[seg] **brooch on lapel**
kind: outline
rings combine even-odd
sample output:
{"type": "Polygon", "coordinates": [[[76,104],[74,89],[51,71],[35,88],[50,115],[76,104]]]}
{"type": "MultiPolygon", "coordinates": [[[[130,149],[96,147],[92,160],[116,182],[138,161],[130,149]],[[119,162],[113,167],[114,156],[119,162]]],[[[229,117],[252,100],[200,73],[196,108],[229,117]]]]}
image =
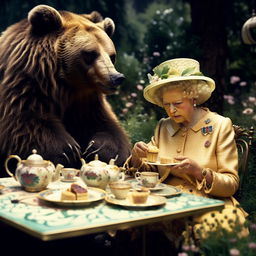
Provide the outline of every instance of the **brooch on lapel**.
{"type": "Polygon", "coordinates": [[[207,149],[211,144],[212,143],[208,140],[207,140],[204,145],[207,149]]]}
{"type": "Polygon", "coordinates": [[[204,121],[206,123],[204,124],[209,124],[211,121],[211,119],[209,118],[204,121]]]}
{"type": "Polygon", "coordinates": [[[202,134],[205,135],[209,134],[213,132],[213,126],[204,126],[206,127],[202,127],[201,130],[202,134]]]}

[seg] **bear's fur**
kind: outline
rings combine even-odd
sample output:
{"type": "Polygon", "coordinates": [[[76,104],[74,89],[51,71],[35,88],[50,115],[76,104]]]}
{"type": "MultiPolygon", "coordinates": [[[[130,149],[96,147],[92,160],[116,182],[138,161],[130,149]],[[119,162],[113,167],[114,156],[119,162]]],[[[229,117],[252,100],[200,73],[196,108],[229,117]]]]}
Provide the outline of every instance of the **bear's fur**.
{"type": "Polygon", "coordinates": [[[51,7],[44,5],[38,5],[30,11],[27,18],[9,27],[0,37],[0,154],[2,163],[9,154],[16,154],[25,160],[31,153],[32,149],[36,149],[46,160],[51,160],[54,164],[61,163],[65,166],[81,166],[80,157],[84,158],[87,162],[93,159],[95,153],[99,153],[99,159],[106,162],[118,155],[117,164],[122,165],[130,153],[130,145],[126,133],[121,127],[105,96],[116,91],[118,85],[123,81],[124,76],[115,70],[114,63],[116,53],[114,45],[110,37],[114,31],[114,22],[109,18],[102,19],[101,15],[96,12],[81,15],[65,11],[58,11],[51,7]]]}

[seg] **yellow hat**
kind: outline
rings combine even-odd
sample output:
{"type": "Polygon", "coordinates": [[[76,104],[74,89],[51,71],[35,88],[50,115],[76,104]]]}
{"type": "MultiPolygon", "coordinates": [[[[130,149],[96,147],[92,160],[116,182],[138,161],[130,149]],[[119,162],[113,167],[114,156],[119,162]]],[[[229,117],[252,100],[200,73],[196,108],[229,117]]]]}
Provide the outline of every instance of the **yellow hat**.
{"type": "Polygon", "coordinates": [[[179,58],[175,59],[172,59],[164,62],[159,65],[153,69],[155,75],[148,74],[149,82],[150,84],[144,88],[144,98],[148,101],[152,103],[157,105],[162,106],[157,97],[157,90],[166,85],[170,85],[171,83],[179,81],[192,80],[205,81],[207,86],[209,87],[209,90],[200,91],[196,102],[199,105],[203,103],[209,99],[211,95],[215,88],[215,84],[214,80],[210,78],[203,75],[200,71],[199,66],[199,62],[193,59],[185,58],[179,58]]]}

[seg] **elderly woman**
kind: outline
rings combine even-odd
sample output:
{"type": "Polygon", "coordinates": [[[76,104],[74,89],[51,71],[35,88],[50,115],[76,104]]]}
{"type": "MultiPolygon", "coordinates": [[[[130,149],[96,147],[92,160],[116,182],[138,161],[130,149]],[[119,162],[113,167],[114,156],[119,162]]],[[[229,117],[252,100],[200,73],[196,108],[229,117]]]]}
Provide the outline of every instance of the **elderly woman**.
{"type": "MultiPolygon", "coordinates": [[[[214,197],[225,201],[225,208],[221,213],[217,212],[200,216],[196,220],[200,226],[203,225],[205,230],[212,229],[217,222],[225,228],[230,230],[230,222],[244,223],[247,214],[240,208],[237,208],[238,202],[232,197],[235,193],[239,186],[238,165],[238,157],[236,145],[234,138],[234,133],[231,120],[198,105],[202,104],[210,97],[212,92],[215,88],[215,84],[213,80],[207,77],[203,76],[199,69],[199,64],[196,60],[183,58],[185,59],[173,59],[162,63],[154,69],[154,76],[149,75],[150,83],[144,90],[144,96],[146,100],[165,109],[168,117],[160,120],[156,127],[154,135],[149,143],[141,142],[135,143],[131,156],[128,160],[129,166],[137,168],[141,171],[155,171],[159,172],[161,179],[166,183],[175,186],[179,186],[185,192],[194,194],[205,197],[214,197]],[[158,157],[171,159],[179,163],[171,167],[149,165],[143,162],[143,158],[147,157],[148,149],[150,145],[156,146],[159,150],[158,157]]],[[[247,230],[242,228],[241,235],[247,235],[247,230]]]]}

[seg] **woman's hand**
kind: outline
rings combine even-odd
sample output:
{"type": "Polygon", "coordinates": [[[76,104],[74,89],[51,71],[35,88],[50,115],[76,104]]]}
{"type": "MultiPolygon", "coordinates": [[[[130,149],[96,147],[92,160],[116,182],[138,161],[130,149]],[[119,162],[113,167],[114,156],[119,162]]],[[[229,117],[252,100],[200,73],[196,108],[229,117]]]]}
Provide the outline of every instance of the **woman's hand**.
{"type": "Polygon", "coordinates": [[[201,181],[203,178],[202,174],[202,170],[203,168],[199,166],[199,164],[195,161],[185,156],[178,156],[174,159],[180,161],[180,163],[174,166],[173,169],[182,170],[183,173],[193,177],[198,180],[201,181]]]}
{"type": "Polygon", "coordinates": [[[132,150],[132,157],[135,158],[143,158],[147,156],[148,148],[147,144],[142,141],[136,143],[135,144],[132,150]]]}

